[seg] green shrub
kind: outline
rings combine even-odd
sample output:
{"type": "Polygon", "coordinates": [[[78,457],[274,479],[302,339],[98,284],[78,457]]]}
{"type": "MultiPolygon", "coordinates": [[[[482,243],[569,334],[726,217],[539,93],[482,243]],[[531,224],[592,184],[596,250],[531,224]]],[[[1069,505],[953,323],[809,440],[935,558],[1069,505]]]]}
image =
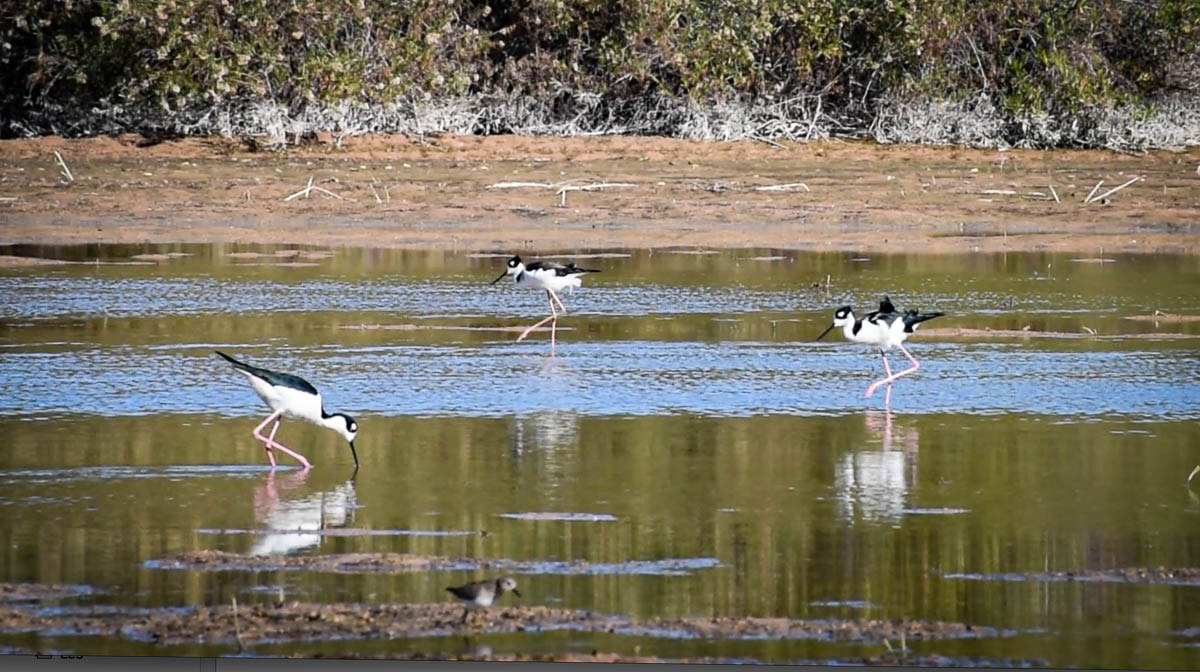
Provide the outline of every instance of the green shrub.
{"type": "Polygon", "coordinates": [[[498,95],[552,98],[564,91],[601,97],[612,115],[637,100],[719,101],[724,100],[786,101],[801,96],[820,96],[827,111],[868,114],[880,101],[914,99],[958,101],[983,97],[1010,115],[1073,115],[1087,109],[1146,102],[1166,94],[1200,89],[1200,3],[1195,0],[1012,0],[989,3],[960,0],[522,0],[511,2],[470,0],[7,0],[0,8],[0,135],[48,128],[86,133],[84,120],[75,126],[43,121],[119,109],[128,120],[196,116],[217,106],[265,100],[300,115],[310,106],[345,104],[365,107],[409,100],[498,95]]]}

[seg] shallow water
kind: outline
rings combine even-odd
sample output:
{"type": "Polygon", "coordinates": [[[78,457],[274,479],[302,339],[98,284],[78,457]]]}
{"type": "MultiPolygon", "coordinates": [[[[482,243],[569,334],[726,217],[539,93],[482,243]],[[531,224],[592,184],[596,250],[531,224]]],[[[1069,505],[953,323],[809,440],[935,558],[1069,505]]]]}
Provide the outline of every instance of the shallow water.
{"type": "MultiPolygon", "coordinates": [[[[499,256],[347,249],[282,267],[269,247],[109,247],[0,250],[93,263],[0,271],[0,545],[0,580],[87,584],[97,591],[62,603],[157,607],[296,599],[321,602],[424,602],[445,600],[444,586],[488,575],[476,570],[340,573],[291,570],[212,572],[157,568],[153,561],[175,552],[208,549],[261,553],[399,552],[512,560],[524,602],[645,618],[710,615],[944,620],[1011,631],[1011,636],[908,643],[916,651],[964,661],[1036,660],[1069,667],[1200,668],[1200,586],[1003,580],[1011,573],[1200,566],[1200,482],[1184,483],[1200,454],[1200,324],[1136,322],[1124,318],[1155,312],[1200,314],[1200,259],[1118,256],[1102,264],[1053,255],[909,257],[737,250],[713,254],[632,252],[579,260],[602,271],[568,297],[556,358],[541,332],[518,344],[511,328],[541,318],[544,298],[490,282],[503,266],[499,256]],[[900,305],[948,312],[928,326],[1098,332],[1100,339],[950,339],[916,336],[910,344],[923,369],[894,387],[891,413],[861,392],[882,371],[877,354],[832,336],[813,344],[839,304],[871,307],[885,291],[900,305]],[[279,438],[318,465],[306,474],[289,466],[271,473],[249,431],[266,412],[243,380],[211,352],[216,347],[260,365],[300,373],[323,390],[328,409],[352,412],[360,423],[358,473],[343,442],[320,429],[285,421],[279,438]],[[155,264],[127,264],[135,253],[191,254],[155,264]],[[1146,340],[1149,331],[1188,337],[1146,340]],[[574,559],[595,567],[573,572],[574,559]]],[[[879,644],[681,639],[676,637],[555,632],[478,638],[495,652],[610,651],[771,661],[832,659],[883,653],[879,644]]],[[[95,638],[0,635],[0,645],[114,654],[154,652],[146,643],[95,638]]],[[[395,651],[395,643],[337,642],[260,646],[257,653],[395,651]]],[[[430,638],[407,642],[405,651],[456,652],[462,643],[430,638]]],[[[232,653],[230,647],[196,645],[176,653],[232,653]]]]}

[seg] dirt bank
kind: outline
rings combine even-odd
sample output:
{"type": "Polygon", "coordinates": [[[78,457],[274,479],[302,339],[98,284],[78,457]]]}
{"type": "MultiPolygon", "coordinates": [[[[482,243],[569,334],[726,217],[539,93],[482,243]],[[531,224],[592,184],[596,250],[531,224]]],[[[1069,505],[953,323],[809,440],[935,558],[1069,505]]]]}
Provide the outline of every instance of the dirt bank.
{"type": "Polygon", "coordinates": [[[863,643],[907,640],[1012,636],[1016,632],[960,623],[900,620],[749,618],[694,618],[637,620],[619,616],[539,606],[509,606],[477,610],[464,622],[464,606],[450,603],[416,604],[322,604],[293,602],[288,604],[239,605],[235,621],[233,605],[168,608],[145,608],[106,606],[56,607],[51,609],[23,606],[0,606],[0,633],[51,633],[62,635],[101,635],[169,645],[195,643],[251,645],[257,643],[386,639],[493,633],[543,632],[549,630],[612,633],[635,636],[723,639],[803,639],[863,643]]]}
{"type": "Polygon", "coordinates": [[[137,136],[77,140],[53,138],[0,141],[0,244],[35,243],[247,242],[482,250],[568,250],[586,248],[701,246],[944,253],[977,251],[1200,252],[1200,150],[1139,156],[1089,151],[996,151],[829,142],[775,146],[761,142],[710,143],[651,138],[411,137],[351,137],[339,148],[325,141],[279,154],[248,151],[244,145],[222,139],[149,142],[137,136]]]}

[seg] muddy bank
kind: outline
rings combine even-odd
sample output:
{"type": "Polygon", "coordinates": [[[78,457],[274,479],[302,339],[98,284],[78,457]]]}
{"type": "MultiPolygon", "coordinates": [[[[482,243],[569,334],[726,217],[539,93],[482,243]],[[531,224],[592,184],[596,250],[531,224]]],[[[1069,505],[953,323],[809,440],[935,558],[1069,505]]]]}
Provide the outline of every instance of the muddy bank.
{"type": "Polygon", "coordinates": [[[494,570],[514,573],[561,574],[639,574],[680,575],[723,566],[714,558],[672,558],[656,560],[636,560],[617,563],[598,563],[579,560],[569,561],[520,561],[508,559],[484,559],[392,553],[358,553],[308,556],[270,555],[259,556],[218,551],[198,551],[179,553],[145,562],[145,566],[152,569],[204,571],[278,571],[295,570],[348,573],[440,570],[494,570]]]}
{"type": "Polygon", "coordinates": [[[238,606],[236,621],[233,606],[158,608],[152,609],[110,606],[53,608],[0,606],[0,633],[34,633],[62,635],[97,635],[170,645],[197,643],[247,645],[287,642],[413,638],[471,634],[538,632],[562,630],[669,638],[743,639],[807,639],[836,642],[865,643],[888,641],[1005,637],[1017,632],[961,623],[897,620],[792,619],[780,618],[696,618],[636,620],[620,616],[538,606],[495,607],[478,611],[464,624],[464,606],[449,603],[372,605],[358,604],[310,604],[295,602],[288,604],[238,606]]]}
{"type": "MultiPolygon", "coordinates": [[[[596,651],[591,653],[530,654],[453,652],[444,654],[410,654],[404,653],[368,655],[350,654],[343,656],[311,656],[317,658],[393,660],[439,660],[485,662],[534,662],[593,663],[660,663],[710,665],[714,664],[829,665],[874,666],[1023,668],[1049,667],[1049,662],[1041,659],[1021,660],[950,657],[936,654],[893,653],[867,657],[854,656],[834,659],[817,660],[765,661],[752,658],[670,658],[596,651]]],[[[290,657],[310,658],[306,655],[298,654],[290,657]]]]}
{"type": "Polygon", "coordinates": [[[1200,252],[1198,150],[1130,155],[1091,151],[1000,151],[826,142],[774,146],[757,142],[697,142],[656,138],[591,138],[366,136],[346,139],[342,148],[317,144],[280,154],[255,152],[223,140],[187,139],[139,147],[141,137],[126,136],[75,140],[52,138],[0,141],[0,244],[29,243],[239,242],[506,251],[700,246],[927,253],[1026,251],[1131,252],[1200,252]],[[52,152],[59,151],[71,167],[71,180],[61,172],[52,152]],[[1083,202],[1124,184],[1118,192],[1083,202]]]}
{"type": "Polygon", "coordinates": [[[1009,573],[945,573],[943,578],[988,581],[1076,582],[1107,582],[1141,584],[1158,584],[1184,586],[1200,586],[1200,568],[1127,568],[1107,570],[1087,570],[1009,573]]]}
{"type": "Polygon", "coordinates": [[[0,603],[23,602],[38,602],[92,595],[99,591],[88,585],[68,584],[11,583],[10,583],[0,583],[0,603]]]}

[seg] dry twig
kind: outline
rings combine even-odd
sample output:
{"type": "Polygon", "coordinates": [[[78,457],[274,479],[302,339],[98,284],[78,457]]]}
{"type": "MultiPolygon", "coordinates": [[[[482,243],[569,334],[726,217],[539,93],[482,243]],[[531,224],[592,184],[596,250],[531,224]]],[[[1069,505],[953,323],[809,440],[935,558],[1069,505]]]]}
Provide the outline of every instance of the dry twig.
{"type": "Polygon", "coordinates": [[[303,189],[285,198],[284,201],[287,202],[301,196],[306,197],[307,199],[313,188],[313,177],[310,175],[307,186],[303,189]]]}
{"type": "Polygon", "coordinates": [[[807,192],[812,192],[805,183],[787,183],[789,184],[770,185],[754,187],[754,191],[765,191],[769,192],[780,191],[794,191],[797,187],[802,188],[807,192]]]}
{"type": "MultiPolygon", "coordinates": [[[[1114,194],[1118,191],[1140,180],[1140,177],[1135,176],[1126,182],[1118,186],[1107,191],[1091,200],[1090,202],[1101,202],[1106,198],[1114,194]]],[[[1086,203],[1090,201],[1085,201],[1086,203]]]]}
{"type": "Polygon", "coordinates": [[[68,183],[74,182],[74,178],[72,173],[59,152],[54,150],[54,153],[57,163],[61,166],[62,172],[68,183]]]}

